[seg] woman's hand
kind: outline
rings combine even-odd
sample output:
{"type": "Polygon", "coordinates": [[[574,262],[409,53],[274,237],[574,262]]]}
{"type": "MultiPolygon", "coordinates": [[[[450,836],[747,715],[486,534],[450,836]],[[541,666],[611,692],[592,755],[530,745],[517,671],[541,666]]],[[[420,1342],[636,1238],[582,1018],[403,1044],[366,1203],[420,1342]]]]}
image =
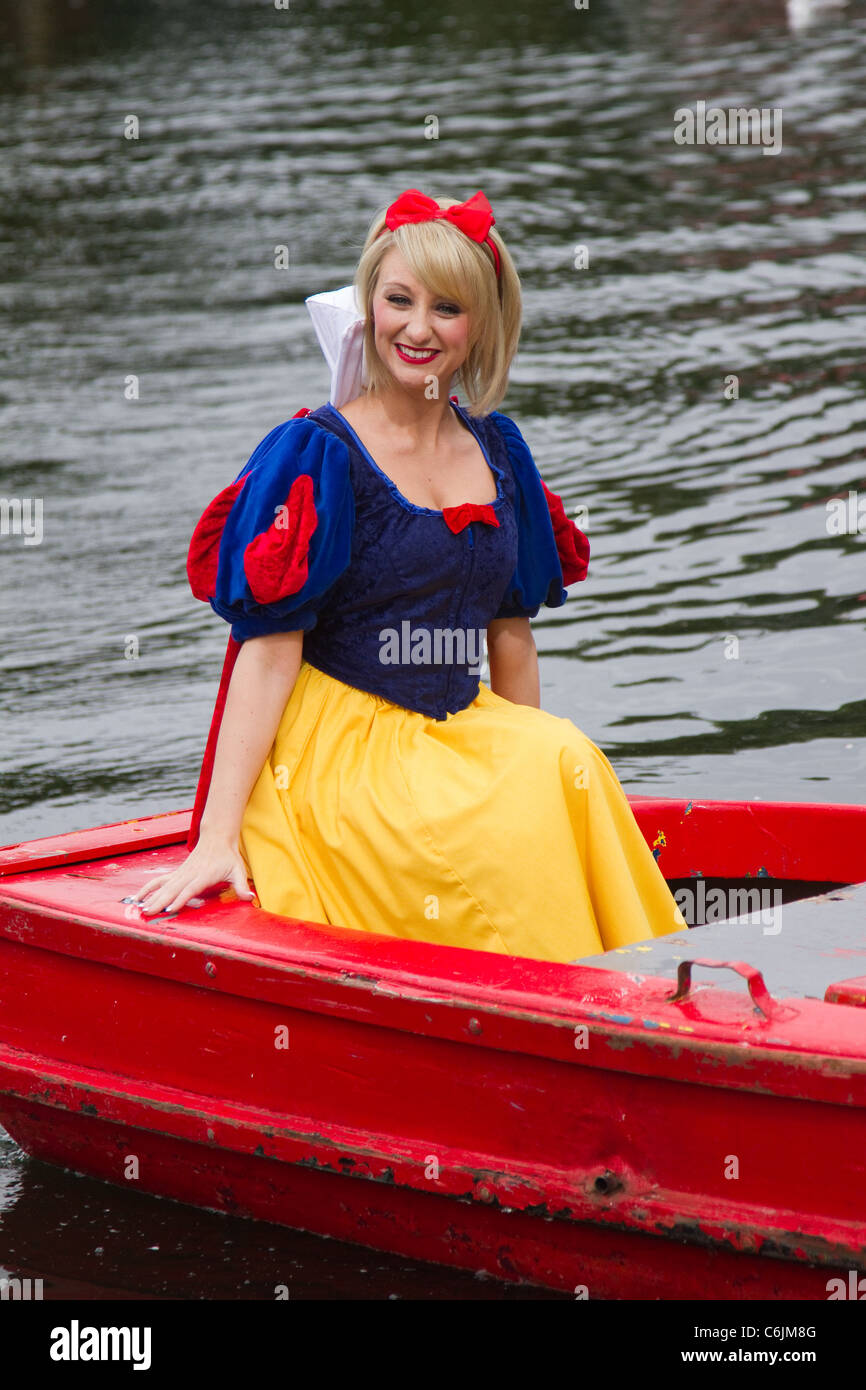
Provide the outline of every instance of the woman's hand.
{"type": "Polygon", "coordinates": [[[297,630],[248,639],[243,643],[232,674],[220,728],[207,802],[200,822],[198,842],[185,861],[174,870],[154,876],[141,889],[137,899],[143,914],[177,910],[197,894],[220,883],[230,883],[240,899],[251,900],[254,896],[247,884],[246,867],[238,849],[243,813],[253,786],[269,754],[279,722],[295,684],[302,660],[304,632],[297,630]]]}
{"type": "Polygon", "coordinates": [[[222,836],[210,834],[202,831],[194,849],[182,864],[170,871],[159,874],[148,880],[136,896],[141,912],[147,915],[165,910],[173,912],[184,906],[196,894],[222,883],[230,883],[239,899],[250,900],[255,896],[248,886],[246,868],[236,843],[222,836]]]}

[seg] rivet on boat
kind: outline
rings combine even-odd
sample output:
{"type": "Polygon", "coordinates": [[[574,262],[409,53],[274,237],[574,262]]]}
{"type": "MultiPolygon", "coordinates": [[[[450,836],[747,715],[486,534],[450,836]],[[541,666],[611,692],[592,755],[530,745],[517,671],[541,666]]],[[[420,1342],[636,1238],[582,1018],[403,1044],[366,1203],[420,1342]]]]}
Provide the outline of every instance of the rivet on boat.
{"type": "Polygon", "coordinates": [[[207,961],[205,965],[205,972],[210,976],[215,976],[216,972],[216,967],[211,961],[207,961]]]}
{"type": "Polygon", "coordinates": [[[482,1033],[482,1026],[478,1019],[473,1017],[469,1019],[468,1028],[471,1033],[477,1035],[482,1033]]]}

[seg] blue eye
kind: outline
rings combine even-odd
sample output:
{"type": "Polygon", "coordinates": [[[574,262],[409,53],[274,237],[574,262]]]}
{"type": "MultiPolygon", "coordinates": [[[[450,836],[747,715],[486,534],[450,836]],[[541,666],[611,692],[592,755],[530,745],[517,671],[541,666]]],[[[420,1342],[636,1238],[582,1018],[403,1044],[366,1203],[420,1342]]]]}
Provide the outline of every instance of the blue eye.
{"type": "MultiPolygon", "coordinates": [[[[442,302],[435,307],[440,310],[452,315],[456,315],[462,312],[458,305],[448,302],[442,302]]],[[[400,304],[408,303],[407,297],[399,294],[392,294],[387,297],[389,302],[400,304]]]]}

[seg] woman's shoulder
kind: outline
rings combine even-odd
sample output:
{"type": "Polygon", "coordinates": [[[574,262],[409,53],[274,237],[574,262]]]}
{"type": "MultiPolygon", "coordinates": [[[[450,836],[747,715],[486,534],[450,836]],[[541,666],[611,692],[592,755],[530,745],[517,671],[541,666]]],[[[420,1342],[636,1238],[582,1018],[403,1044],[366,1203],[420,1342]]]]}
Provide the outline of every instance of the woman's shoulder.
{"type": "Polygon", "coordinates": [[[465,407],[457,407],[464,410],[468,418],[472,420],[478,427],[488,432],[493,432],[503,440],[510,450],[517,446],[522,446],[528,453],[528,446],[518,425],[509,415],[500,410],[492,410],[483,415],[471,417],[465,407]]]}
{"type": "Polygon", "coordinates": [[[542,551],[553,539],[564,585],[582,581],[587,575],[590,548],[588,539],[568,515],[563,498],[547,486],[520,429],[512,418],[500,411],[492,411],[487,417],[502,439],[513,470],[519,493],[521,533],[529,546],[542,551]]]}
{"type": "Polygon", "coordinates": [[[319,555],[321,572],[330,579],[347,563],[354,520],[354,505],[348,454],[344,442],[318,425],[311,411],[306,410],[273,427],[258,444],[238,476],[211,501],[194,529],[186,567],[194,596],[204,600],[224,599],[220,613],[239,595],[245,601],[268,604],[299,592],[319,555]]]}
{"type": "Polygon", "coordinates": [[[241,486],[240,496],[248,500],[250,505],[279,505],[283,489],[302,480],[311,487],[322,500],[336,500],[341,491],[352,490],[348,451],[345,441],[324,425],[320,407],[315,410],[305,408],[269,431],[256,447],[235,482],[241,486]]]}
{"type": "Polygon", "coordinates": [[[520,428],[510,416],[499,410],[494,410],[483,416],[477,417],[479,427],[486,432],[489,441],[496,441],[507,458],[518,484],[534,489],[540,483],[540,474],[529,446],[520,428]]]}
{"type": "Polygon", "coordinates": [[[328,428],[330,409],[329,403],[323,403],[313,408],[303,407],[292,416],[273,427],[261,440],[252,453],[240,476],[259,466],[266,461],[270,463],[289,462],[302,450],[309,449],[308,462],[314,463],[317,451],[324,454],[335,441],[337,447],[335,452],[340,453],[345,451],[344,443],[334,431],[328,428]]]}

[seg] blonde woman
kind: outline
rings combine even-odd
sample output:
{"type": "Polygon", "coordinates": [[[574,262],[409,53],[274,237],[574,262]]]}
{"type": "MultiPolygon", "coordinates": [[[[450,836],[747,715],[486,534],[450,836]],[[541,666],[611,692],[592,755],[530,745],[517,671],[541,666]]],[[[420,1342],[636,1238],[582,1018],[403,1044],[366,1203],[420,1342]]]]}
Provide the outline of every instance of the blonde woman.
{"type": "Polygon", "coordinates": [[[521,323],[520,281],[484,194],[450,205],[409,189],[372,222],[354,280],[365,373],[351,398],[300,414],[267,434],[240,475],[209,505],[192,538],[188,568],[193,592],[231,624],[235,659],[201,789],[207,793],[185,863],[143,885],[142,912],[177,911],[196,893],[225,882],[269,911],[302,920],[561,963],[676,929],[684,924],[607,758],[573,723],[540,710],[538,658],[529,622],[543,604],[557,608],[586,573],[589,544],[542,481],[518,426],[495,408],[503,400],[521,323]],[[480,681],[485,636],[490,686],[480,681]]]}

